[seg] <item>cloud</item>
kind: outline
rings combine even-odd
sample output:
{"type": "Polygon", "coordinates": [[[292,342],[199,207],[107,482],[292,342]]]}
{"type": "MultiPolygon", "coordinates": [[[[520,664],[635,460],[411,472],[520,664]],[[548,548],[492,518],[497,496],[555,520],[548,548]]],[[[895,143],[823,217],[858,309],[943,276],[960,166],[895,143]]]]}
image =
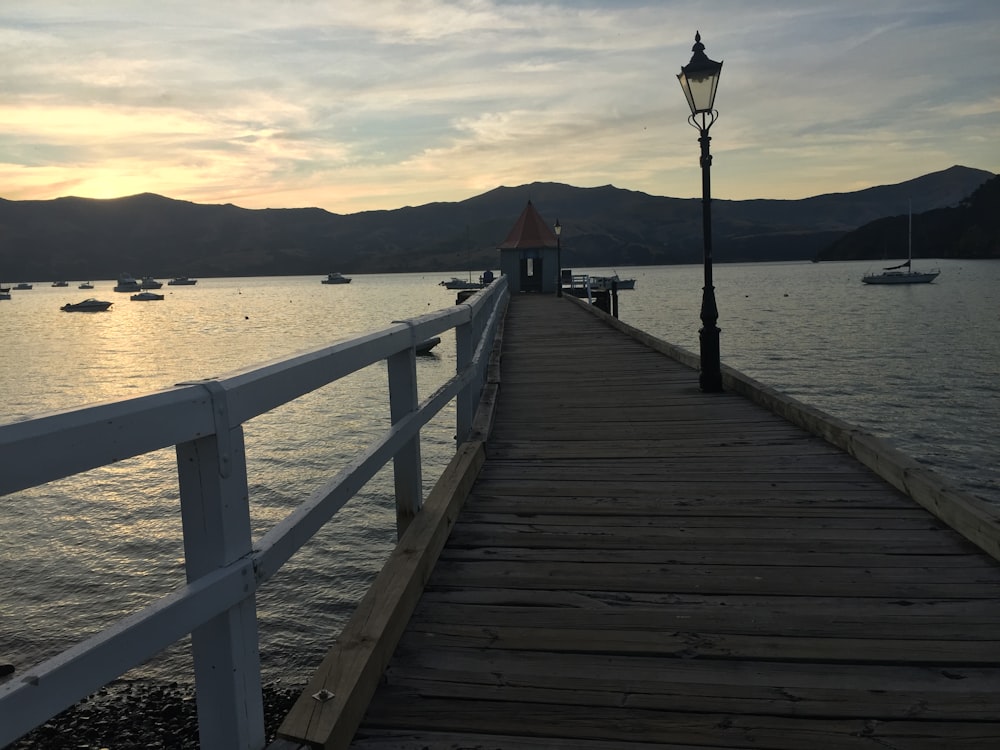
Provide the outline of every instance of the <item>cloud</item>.
{"type": "Polygon", "coordinates": [[[994,82],[1000,19],[993,2],[888,1],[877,3],[747,1],[719,0],[710,7],[686,1],[520,2],[509,0],[371,0],[362,4],[304,0],[138,4],[119,0],[15,2],[0,7],[0,168],[7,198],[52,198],[70,185],[102,196],[126,187],[191,200],[220,200],[251,207],[317,205],[341,212],[438,200],[458,200],[502,184],[547,180],[583,185],[611,184],[658,194],[690,196],[698,192],[697,134],[686,125],[686,108],[674,75],[690,57],[694,31],[700,29],[709,55],[725,61],[712,142],[717,194],[730,197],[797,197],[840,189],[838,180],[898,181],[956,163],[996,170],[998,154],[989,146],[998,124],[994,82]]]}

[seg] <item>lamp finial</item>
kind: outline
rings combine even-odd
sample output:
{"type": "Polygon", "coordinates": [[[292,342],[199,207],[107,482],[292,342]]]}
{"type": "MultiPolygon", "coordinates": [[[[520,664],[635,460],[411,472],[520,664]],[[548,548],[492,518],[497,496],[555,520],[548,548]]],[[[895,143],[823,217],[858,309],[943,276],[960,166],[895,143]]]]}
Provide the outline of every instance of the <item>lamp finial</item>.
{"type": "Polygon", "coordinates": [[[692,48],[693,54],[691,60],[693,62],[700,62],[708,59],[705,53],[705,46],[701,41],[700,31],[696,31],[695,39],[695,43],[692,48]]]}

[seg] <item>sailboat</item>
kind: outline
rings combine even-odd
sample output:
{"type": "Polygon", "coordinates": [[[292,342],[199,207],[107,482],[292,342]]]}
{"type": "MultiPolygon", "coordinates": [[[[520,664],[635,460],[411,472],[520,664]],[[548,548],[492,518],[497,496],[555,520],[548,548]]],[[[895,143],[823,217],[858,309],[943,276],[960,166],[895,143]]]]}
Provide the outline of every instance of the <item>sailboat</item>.
{"type": "Polygon", "coordinates": [[[908,213],[908,256],[905,262],[897,265],[883,268],[883,272],[865,274],[862,279],[863,283],[884,285],[893,284],[904,284],[931,283],[940,273],[939,269],[921,272],[912,270],[912,206],[908,213]]]}

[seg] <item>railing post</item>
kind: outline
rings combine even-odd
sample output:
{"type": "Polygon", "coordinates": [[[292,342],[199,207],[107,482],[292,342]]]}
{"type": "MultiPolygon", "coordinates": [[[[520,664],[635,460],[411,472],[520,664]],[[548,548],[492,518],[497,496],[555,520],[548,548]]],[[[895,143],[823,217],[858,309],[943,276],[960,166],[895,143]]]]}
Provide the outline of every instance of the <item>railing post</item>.
{"type": "MultiPolygon", "coordinates": [[[[188,582],[250,554],[252,547],[243,427],[228,428],[224,390],[204,383],[212,394],[217,433],[176,446],[184,539],[186,573],[188,582]]],[[[246,581],[247,597],[233,607],[209,620],[192,633],[200,743],[202,750],[259,750],[264,747],[265,739],[254,581],[246,581]]]]}
{"type": "MultiPolygon", "coordinates": [[[[459,445],[464,442],[471,431],[475,413],[475,408],[479,393],[477,379],[475,378],[463,386],[456,398],[456,443],[459,445]]],[[[470,321],[456,326],[456,372],[462,372],[469,366],[473,359],[476,345],[475,334],[475,320],[470,321]]]]}
{"type": "Polygon", "coordinates": [[[476,395],[473,407],[473,419],[486,382],[486,377],[489,364],[489,354],[491,347],[489,343],[485,341],[488,331],[492,311],[495,304],[495,299],[491,299],[487,305],[483,305],[478,312],[476,324],[476,342],[477,349],[481,344],[483,348],[483,355],[479,361],[477,369],[476,395]]]}
{"type": "MultiPolygon", "coordinates": [[[[411,521],[419,511],[422,503],[422,474],[419,432],[406,443],[395,456],[393,461],[397,522],[397,536],[401,537],[411,521]]],[[[417,381],[415,349],[411,347],[388,358],[388,377],[391,423],[396,423],[419,408],[417,381]]]]}

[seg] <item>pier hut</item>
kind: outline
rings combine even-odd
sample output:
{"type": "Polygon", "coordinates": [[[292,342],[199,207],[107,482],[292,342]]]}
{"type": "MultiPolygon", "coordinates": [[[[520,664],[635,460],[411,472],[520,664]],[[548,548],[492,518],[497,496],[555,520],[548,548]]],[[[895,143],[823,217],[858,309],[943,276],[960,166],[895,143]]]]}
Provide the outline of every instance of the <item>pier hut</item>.
{"type": "Polygon", "coordinates": [[[501,274],[508,276],[510,293],[533,292],[555,294],[558,288],[558,239],[553,229],[541,216],[530,200],[503,242],[499,245],[501,274]]]}

